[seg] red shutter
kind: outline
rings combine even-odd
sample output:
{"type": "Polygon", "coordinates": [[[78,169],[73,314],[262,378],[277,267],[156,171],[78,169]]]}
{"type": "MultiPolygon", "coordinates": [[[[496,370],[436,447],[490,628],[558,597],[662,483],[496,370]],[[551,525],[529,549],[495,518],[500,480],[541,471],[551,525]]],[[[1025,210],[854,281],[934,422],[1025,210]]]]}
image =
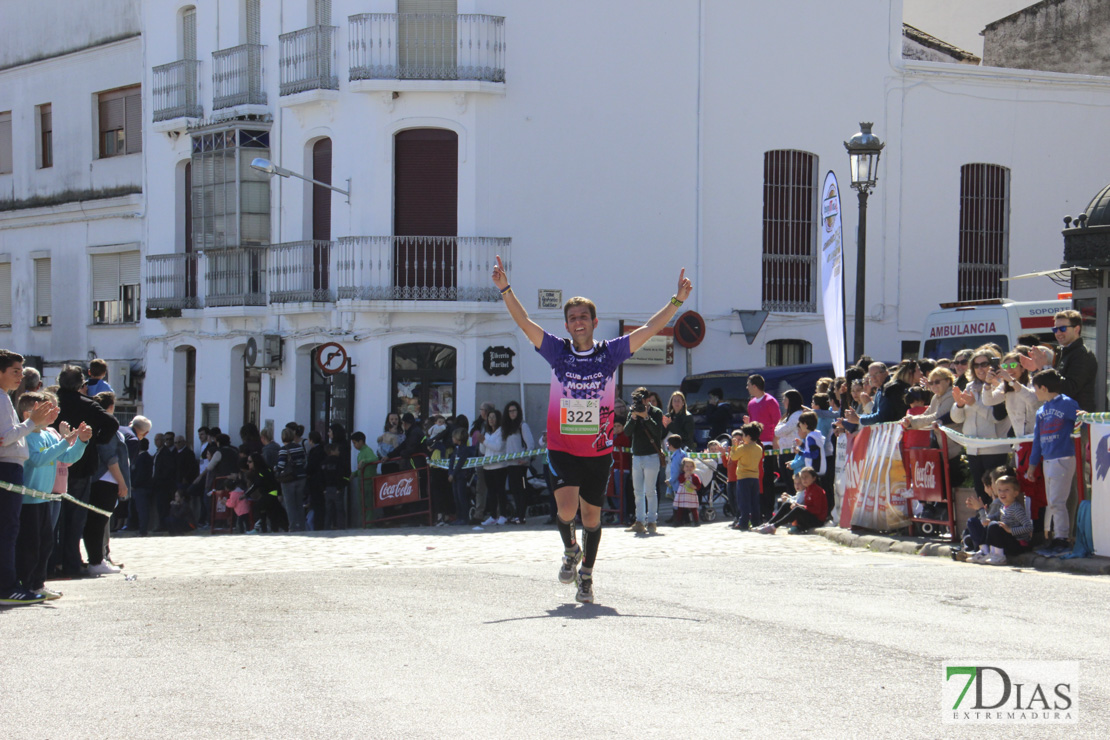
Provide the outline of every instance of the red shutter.
{"type": "MultiPolygon", "coordinates": [[[[394,234],[399,237],[457,237],[458,159],[458,138],[454,132],[441,129],[414,129],[398,133],[395,138],[394,234]]],[[[396,239],[394,273],[395,283],[401,298],[454,299],[456,244],[454,239],[396,239]]]]}

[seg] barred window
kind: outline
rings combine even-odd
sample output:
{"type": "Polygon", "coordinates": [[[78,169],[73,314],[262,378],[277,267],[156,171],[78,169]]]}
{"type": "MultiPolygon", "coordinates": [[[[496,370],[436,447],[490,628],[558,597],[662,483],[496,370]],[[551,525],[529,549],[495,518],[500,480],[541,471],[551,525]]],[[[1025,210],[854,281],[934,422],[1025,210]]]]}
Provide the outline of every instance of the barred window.
{"type": "Polygon", "coordinates": [[[764,153],[764,170],[762,293],[762,308],[769,311],[788,312],[816,312],[816,216],[818,205],[817,156],[806,152],[791,150],[777,150],[764,153]]]}
{"type": "Polygon", "coordinates": [[[802,340],[781,339],[769,341],[767,345],[767,366],[790,366],[812,363],[812,346],[810,342],[802,340]]]}
{"type": "Polygon", "coordinates": [[[195,134],[192,139],[190,178],[192,201],[190,210],[193,247],[195,251],[214,248],[265,245],[270,243],[270,184],[268,175],[250,168],[252,158],[269,158],[269,132],[265,130],[232,128],[195,134]]]}
{"type": "Polygon", "coordinates": [[[958,301],[1000,298],[1006,296],[1008,285],[1000,279],[1008,275],[1008,241],[1010,169],[997,165],[976,163],[961,166],[958,284],[958,301]]]}

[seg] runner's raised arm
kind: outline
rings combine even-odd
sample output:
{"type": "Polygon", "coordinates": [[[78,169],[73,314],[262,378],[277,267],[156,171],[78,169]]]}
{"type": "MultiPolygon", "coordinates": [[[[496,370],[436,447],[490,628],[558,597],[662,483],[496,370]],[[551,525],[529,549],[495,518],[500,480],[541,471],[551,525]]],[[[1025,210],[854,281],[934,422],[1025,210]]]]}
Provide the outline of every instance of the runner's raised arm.
{"type": "Polygon", "coordinates": [[[496,258],[496,265],[492,274],[492,280],[500,291],[505,304],[511,316],[524,333],[528,339],[538,349],[542,344],[544,333],[542,328],[530,319],[525,309],[513,292],[510,285],[499,254],[496,258]]]}
{"type": "Polygon", "coordinates": [[[681,269],[679,277],[677,291],[663,308],[658,311],[645,325],[638,328],[630,333],[630,345],[633,353],[640,349],[649,339],[659,333],[668,324],[684,301],[688,298],[692,291],[692,283],[684,274],[684,268],[681,269]]]}

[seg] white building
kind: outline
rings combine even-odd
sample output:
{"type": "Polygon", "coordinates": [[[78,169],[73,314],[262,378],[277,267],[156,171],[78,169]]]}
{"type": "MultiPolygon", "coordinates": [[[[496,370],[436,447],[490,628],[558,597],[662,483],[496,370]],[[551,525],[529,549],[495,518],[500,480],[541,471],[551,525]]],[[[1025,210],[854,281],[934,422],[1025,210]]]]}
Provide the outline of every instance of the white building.
{"type": "Polygon", "coordinates": [[[49,383],[64,362],[86,363],[95,356],[109,361],[109,381],[120,396],[118,412],[134,412],[138,385],[131,372],[142,369],[143,350],[138,327],[141,314],[141,254],[143,227],[142,162],[143,124],[142,96],[143,58],[138,2],[95,0],[79,3],[46,2],[34,4],[6,0],[0,4],[0,16],[5,19],[0,55],[0,345],[23,353],[42,370],[49,383]]]}
{"type": "MultiPolygon", "coordinates": [[[[689,305],[707,320],[707,339],[691,352],[676,347],[673,365],[626,365],[623,383],[670,389],[692,372],[829,358],[817,290],[816,248],[820,181],[830,168],[841,176],[848,306],[854,305],[856,213],[842,143],[866,120],[886,143],[868,216],[867,350],[886,359],[912,350],[926,313],[942,300],[1003,295],[1030,299],[1056,293],[1047,279],[1001,284],[997,278],[1058,265],[1063,214],[1078,213],[1109,178],[1110,152],[1099,146],[1110,99],[1110,79],[903,60],[901,0],[769,3],[699,0],[515,3],[498,0],[151,0],[142,4],[142,67],[125,66],[143,92],[143,185],[142,232],[118,243],[144,243],[143,413],[180,431],[213,422],[235,435],[242,422],[339,421],[373,435],[390,409],[474,413],[479,401],[522,398],[529,419],[540,420],[550,372],[508,319],[488,279],[495,253],[508,258],[513,287],[535,319],[552,332],[562,332],[561,309],[540,306],[550,291],[594,297],[601,311],[600,337],[646,320],[673,292],[680,266],[695,280],[689,305]],[[335,342],[350,356],[352,372],[326,378],[313,369],[318,347],[335,342]],[[255,157],[348,191],[349,196],[249,168],[255,157]],[[486,349],[512,349],[512,371],[494,376],[482,367],[486,349]],[[746,341],[737,310],[771,312],[752,344],[746,341]]],[[[14,247],[5,228],[2,249],[29,278],[30,246],[14,247]]],[[[30,110],[39,102],[12,92],[0,109],[30,110]]],[[[38,337],[24,317],[10,330],[38,337]]]]}

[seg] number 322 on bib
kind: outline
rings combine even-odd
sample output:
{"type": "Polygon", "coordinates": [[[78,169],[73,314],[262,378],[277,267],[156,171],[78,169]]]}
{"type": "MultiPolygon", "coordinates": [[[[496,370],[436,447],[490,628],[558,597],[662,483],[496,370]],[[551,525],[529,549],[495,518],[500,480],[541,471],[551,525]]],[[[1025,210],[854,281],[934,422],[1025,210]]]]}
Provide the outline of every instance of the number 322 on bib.
{"type": "Polygon", "coordinates": [[[599,432],[600,424],[600,402],[595,399],[582,399],[562,398],[560,402],[560,433],[566,435],[595,435],[599,432]]]}

